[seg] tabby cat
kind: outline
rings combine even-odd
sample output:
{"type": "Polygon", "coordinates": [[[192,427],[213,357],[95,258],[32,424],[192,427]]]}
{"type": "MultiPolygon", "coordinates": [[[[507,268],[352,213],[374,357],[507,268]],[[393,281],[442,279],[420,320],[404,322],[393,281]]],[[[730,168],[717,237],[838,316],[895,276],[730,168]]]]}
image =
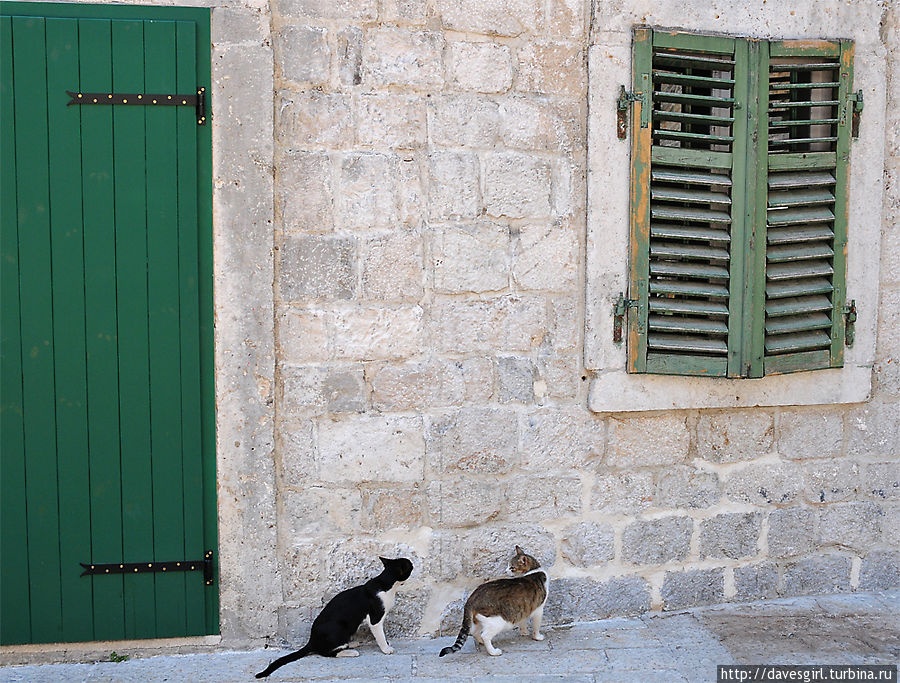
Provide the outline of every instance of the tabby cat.
{"type": "Polygon", "coordinates": [[[509,570],[515,577],[494,580],[477,587],[468,598],[464,606],[463,621],[458,637],[453,645],[442,649],[439,656],[443,657],[461,649],[471,632],[477,643],[483,644],[489,655],[497,656],[502,654],[501,650],[494,647],[491,641],[499,633],[519,625],[521,632],[525,635],[527,618],[532,618],[532,637],[536,640],[543,640],[544,636],[539,632],[544,606],[548,595],[547,576],[536,559],[516,545],[515,556],[509,561],[509,570]]]}
{"type": "Polygon", "coordinates": [[[255,675],[257,679],[265,677],[284,665],[311,654],[333,657],[354,657],[359,655],[349,641],[363,622],[368,625],[379,647],[385,655],[395,652],[386,641],[383,628],[385,617],[393,606],[397,587],[408,579],[413,569],[412,561],[405,558],[389,559],[380,557],[384,570],[377,576],[358,586],[342,591],[329,601],[313,622],[309,642],[299,650],[275,660],[263,671],[255,675]]]}

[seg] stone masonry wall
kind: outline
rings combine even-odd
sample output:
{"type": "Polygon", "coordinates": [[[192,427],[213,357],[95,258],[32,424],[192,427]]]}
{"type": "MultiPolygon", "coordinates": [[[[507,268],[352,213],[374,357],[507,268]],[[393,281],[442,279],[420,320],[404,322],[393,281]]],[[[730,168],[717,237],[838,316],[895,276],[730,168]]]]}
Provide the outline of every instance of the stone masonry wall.
{"type": "MultiPolygon", "coordinates": [[[[271,5],[274,54],[275,348],[277,554],[282,590],[278,605],[277,639],[298,643],[325,598],[377,570],[377,553],[412,556],[416,569],[388,623],[388,634],[432,634],[456,631],[462,600],[474,584],[499,572],[516,542],[537,556],[554,577],[545,619],[552,623],[727,601],[881,588],[898,583],[900,471],[898,464],[898,219],[896,93],[888,130],[881,317],[872,401],[855,405],[594,415],[586,409],[588,373],[583,370],[588,49],[591,3],[574,0],[278,0],[271,5]]],[[[897,10],[879,2],[859,2],[860,15],[880,22],[897,84],[897,10]]],[[[597,22],[616,14],[617,2],[597,2],[597,22]]]]}
{"type": "MultiPolygon", "coordinates": [[[[267,641],[299,643],[325,599],[378,570],[377,554],[408,555],[416,565],[387,624],[388,636],[455,632],[465,594],[477,583],[500,572],[515,543],[538,556],[553,578],[545,620],[554,623],[727,601],[883,588],[900,585],[900,9],[880,0],[804,3],[810,26],[866,31],[873,36],[857,69],[887,68],[885,92],[867,94],[862,135],[884,137],[885,161],[877,338],[870,401],[843,405],[597,414],[587,410],[591,372],[585,371],[588,47],[643,22],[679,29],[691,17],[710,30],[744,35],[773,9],[763,2],[597,0],[195,0],[213,8],[214,218],[220,586],[223,642],[232,646],[267,641]],[[866,113],[887,94],[884,131],[866,128],[866,113]]],[[[605,183],[626,183],[627,169],[602,168],[605,183]]],[[[766,19],[762,30],[777,35],[779,21],[766,19]]]]}

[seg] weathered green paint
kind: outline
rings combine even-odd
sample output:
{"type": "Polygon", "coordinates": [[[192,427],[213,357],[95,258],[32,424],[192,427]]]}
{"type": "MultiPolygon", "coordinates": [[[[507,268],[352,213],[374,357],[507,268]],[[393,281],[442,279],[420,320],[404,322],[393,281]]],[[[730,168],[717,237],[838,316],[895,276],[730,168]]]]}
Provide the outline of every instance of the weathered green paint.
{"type": "Polygon", "coordinates": [[[783,171],[834,168],[837,162],[835,152],[804,152],[806,153],[786,154],[769,157],[768,166],[770,171],[783,171]]]}
{"type": "Polygon", "coordinates": [[[81,577],[79,562],[122,562],[197,559],[216,546],[215,476],[212,353],[211,139],[209,126],[197,127],[194,108],[68,106],[65,90],[191,92],[200,85],[209,89],[209,11],[203,9],[2,2],[0,13],[2,152],[4,160],[0,197],[2,228],[3,475],[2,480],[2,644],[196,635],[218,632],[217,587],[204,585],[201,572],[81,577]]]}
{"type": "Polygon", "coordinates": [[[828,349],[810,351],[766,357],[766,375],[786,374],[796,372],[826,369],[831,367],[830,360],[830,353],[828,349]]]}
{"type": "Polygon", "coordinates": [[[647,372],[654,374],[683,375],[718,377],[727,377],[727,357],[716,358],[678,354],[649,353],[647,361],[647,372]]]}
{"type": "Polygon", "coordinates": [[[732,55],[735,49],[735,43],[738,39],[721,36],[703,35],[684,32],[670,32],[653,30],[652,42],[654,47],[669,48],[717,53],[732,55]]]}

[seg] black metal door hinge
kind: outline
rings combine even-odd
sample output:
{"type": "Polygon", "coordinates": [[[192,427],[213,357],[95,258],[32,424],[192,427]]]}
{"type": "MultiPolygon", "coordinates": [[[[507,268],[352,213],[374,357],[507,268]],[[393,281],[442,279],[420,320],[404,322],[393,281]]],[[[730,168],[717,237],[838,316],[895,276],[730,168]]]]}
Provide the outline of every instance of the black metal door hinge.
{"type": "Polygon", "coordinates": [[[614,312],[613,341],[620,344],[623,340],[623,331],[625,316],[628,308],[633,307],[637,307],[639,302],[637,300],[625,299],[624,294],[620,292],[614,308],[614,312]]]}
{"type": "Polygon", "coordinates": [[[214,578],[213,553],[211,550],[206,552],[203,560],[195,561],[176,561],[136,563],[80,564],[84,569],[81,576],[87,576],[111,574],[132,574],[164,572],[197,571],[203,571],[205,584],[212,585],[214,578]]]}
{"type": "Polygon", "coordinates": [[[205,125],[207,117],[205,88],[198,88],[195,94],[164,94],[142,93],[94,93],[65,91],[71,98],[67,105],[118,105],[141,106],[195,106],[198,125],[205,125]]]}
{"type": "Polygon", "coordinates": [[[852,103],[851,122],[851,136],[858,139],[859,132],[860,115],[864,108],[863,95],[862,89],[849,95],[850,102],[852,103]]]}
{"type": "Polygon", "coordinates": [[[849,304],[844,307],[845,327],[845,345],[849,347],[852,346],[855,340],[855,323],[857,319],[857,310],[855,300],[851,300],[849,304]]]}

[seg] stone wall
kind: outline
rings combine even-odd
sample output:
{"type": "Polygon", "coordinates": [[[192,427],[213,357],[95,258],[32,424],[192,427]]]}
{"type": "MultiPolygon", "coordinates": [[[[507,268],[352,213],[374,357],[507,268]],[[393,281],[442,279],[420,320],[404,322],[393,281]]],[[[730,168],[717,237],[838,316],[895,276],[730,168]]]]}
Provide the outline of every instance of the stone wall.
{"type": "Polygon", "coordinates": [[[325,598],[378,570],[377,554],[411,556],[416,566],[388,622],[388,636],[454,632],[466,592],[501,570],[515,543],[539,557],[553,579],[545,619],[555,623],[726,601],[883,588],[900,584],[900,150],[900,9],[879,0],[809,2],[790,9],[763,2],[606,0],[222,0],[213,10],[217,414],[222,632],[229,645],[300,641],[325,598]],[[588,174],[589,50],[592,45],[626,46],[594,54],[591,70],[622,67],[631,26],[641,24],[767,37],[800,23],[827,37],[859,37],[857,73],[883,74],[867,98],[858,150],[878,150],[852,164],[875,166],[876,187],[851,187],[870,204],[881,246],[881,269],[873,290],[855,296],[876,332],[870,398],[863,403],[602,414],[588,410],[589,384],[607,368],[585,351],[606,328],[586,311],[589,192],[621,191],[628,169],[594,148],[588,174]]]}

